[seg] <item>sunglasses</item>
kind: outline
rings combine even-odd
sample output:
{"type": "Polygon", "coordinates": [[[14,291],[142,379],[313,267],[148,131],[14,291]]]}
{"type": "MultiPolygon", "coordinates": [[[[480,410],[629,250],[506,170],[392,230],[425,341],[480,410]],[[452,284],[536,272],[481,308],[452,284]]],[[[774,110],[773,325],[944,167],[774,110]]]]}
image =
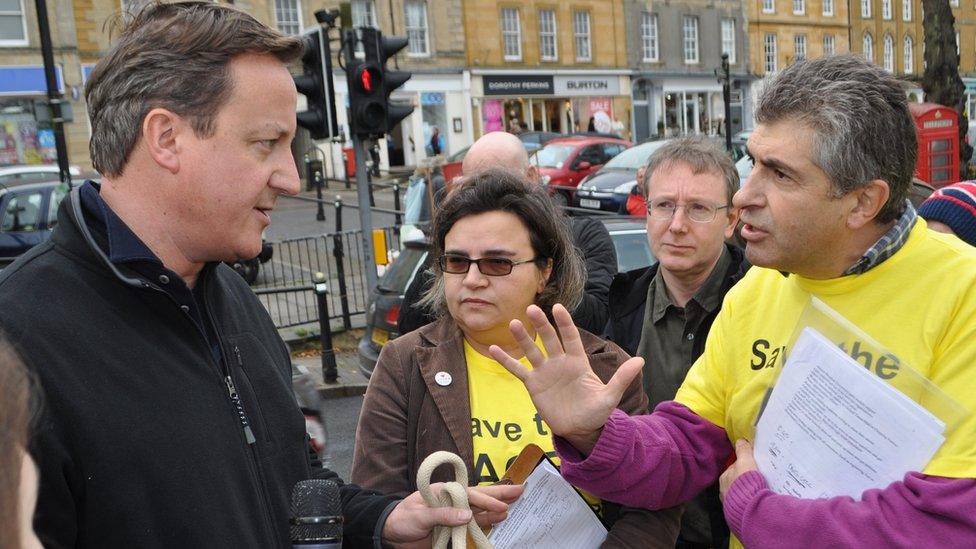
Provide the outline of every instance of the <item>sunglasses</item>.
{"type": "Polygon", "coordinates": [[[475,259],[459,255],[446,254],[438,257],[438,266],[442,272],[450,274],[466,274],[469,270],[472,263],[477,264],[480,273],[487,276],[505,276],[510,274],[515,266],[534,262],[538,258],[534,258],[522,261],[514,261],[510,259],[502,257],[487,257],[475,259]]]}

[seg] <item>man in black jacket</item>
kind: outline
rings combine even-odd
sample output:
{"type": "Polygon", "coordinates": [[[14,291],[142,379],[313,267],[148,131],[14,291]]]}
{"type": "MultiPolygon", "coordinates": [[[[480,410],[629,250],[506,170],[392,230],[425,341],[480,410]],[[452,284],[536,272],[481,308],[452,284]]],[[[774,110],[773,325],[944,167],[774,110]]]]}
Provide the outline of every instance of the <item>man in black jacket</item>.
{"type": "MultiPolygon", "coordinates": [[[[35,528],[45,547],[287,547],[289,494],[295,482],[312,477],[340,480],[310,455],[304,422],[291,390],[290,356],[264,309],[240,277],[220,261],[256,256],[278,194],[296,194],[299,182],[289,146],[295,131],[296,88],[285,64],[301,56],[302,41],[275,32],[238,10],[208,1],[151,5],[135,16],[90,76],[86,91],[92,128],[91,155],[104,183],[87,182],[61,203],[55,235],[4,270],[0,278],[0,326],[36,373],[43,410],[30,449],[41,474],[35,528]]],[[[427,507],[417,493],[402,500],[344,485],[341,490],[347,544],[356,547],[424,541],[435,523],[465,523],[471,513],[427,507]]],[[[471,500],[499,514],[505,504],[476,491],[471,500]]],[[[515,492],[487,492],[509,499],[515,492]]]]}
{"type": "MultiPolygon", "coordinates": [[[[740,248],[724,243],[733,233],[739,214],[731,208],[731,198],[739,186],[737,171],[726,153],[704,137],[689,137],[671,141],[653,153],[644,172],[648,213],[647,224],[649,244],[659,262],[650,267],[617,275],[611,285],[609,301],[610,320],[604,335],[631,354],[645,358],[644,382],[651,409],[661,402],[672,399],[694,361],[702,354],[709,329],[719,310],[725,293],[741,278],[748,265],[740,248]]],[[[729,529],[725,523],[716,484],[686,505],[677,547],[686,549],[728,546],[729,529]]]]}

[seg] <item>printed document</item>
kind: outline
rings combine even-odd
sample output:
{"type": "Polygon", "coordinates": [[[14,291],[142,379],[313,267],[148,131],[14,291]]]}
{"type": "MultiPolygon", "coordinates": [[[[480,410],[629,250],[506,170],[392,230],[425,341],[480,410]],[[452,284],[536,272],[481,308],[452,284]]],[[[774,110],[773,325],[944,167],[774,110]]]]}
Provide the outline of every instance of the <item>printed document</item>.
{"type": "Polygon", "coordinates": [[[524,548],[545,549],[595,549],[606,539],[607,531],[586,502],[560,475],[554,466],[547,460],[542,460],[525,480],[525,492],[509,509],[508,518],[493,527],[488,539],[496,549],[520,549],[524,548]]]}
{"type": "Polygon", "coordinates": [[[813,328],[805,328],[798,338],[756,426],[755,457],[758,467],[774,492],[810,499],[847,495],[859,501],[864,490],[887,487],[891,482],[902,480],[907,471],[922,471],[944,441],[945,424],[918,404],[867,370],[813,328]]]}

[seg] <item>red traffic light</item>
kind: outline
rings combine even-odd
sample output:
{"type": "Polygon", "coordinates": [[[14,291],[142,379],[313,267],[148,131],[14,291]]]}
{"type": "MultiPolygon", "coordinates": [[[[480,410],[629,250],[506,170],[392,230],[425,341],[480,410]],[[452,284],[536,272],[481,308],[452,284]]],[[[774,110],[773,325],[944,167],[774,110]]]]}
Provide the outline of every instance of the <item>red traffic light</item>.
{"type": "Polygon", "coordinates": [[[377,68],[373,66],[367,65],[361,67],[358,71],[357,79],[357,84],[361,92],[368,95],[380,90],[382,85],[382,77],[377,68]]]}

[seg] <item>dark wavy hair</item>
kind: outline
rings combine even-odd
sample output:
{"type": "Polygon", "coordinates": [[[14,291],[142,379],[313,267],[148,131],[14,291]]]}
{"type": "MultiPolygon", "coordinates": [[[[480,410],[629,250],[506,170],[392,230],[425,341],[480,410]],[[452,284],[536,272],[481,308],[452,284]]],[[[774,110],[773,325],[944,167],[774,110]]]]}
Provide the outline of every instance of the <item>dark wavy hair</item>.
{"type": "MultiPolygon", "coordinates": [[[[543,188],[507,170],[496,168],[478,172],[459,181],[434,216],[431,236],[432,244],[431,257],[438,258],[443,254],[446,235],[457,221],[465,217],[493,211],[504,211],[517,216],[527,228],[537,265],[542,268],[552,259],[551,274],[542,292],[538,296],[535,303],[550,315],[553,304],[560,303],[572,312],[581,300],[585,276],[585,267],[572,239],[566,221],[543,188]]],[[[439,317],[447,313],[444,289],[443,273],[432,263],[435,281],[419,303],[439,317]]]]}

